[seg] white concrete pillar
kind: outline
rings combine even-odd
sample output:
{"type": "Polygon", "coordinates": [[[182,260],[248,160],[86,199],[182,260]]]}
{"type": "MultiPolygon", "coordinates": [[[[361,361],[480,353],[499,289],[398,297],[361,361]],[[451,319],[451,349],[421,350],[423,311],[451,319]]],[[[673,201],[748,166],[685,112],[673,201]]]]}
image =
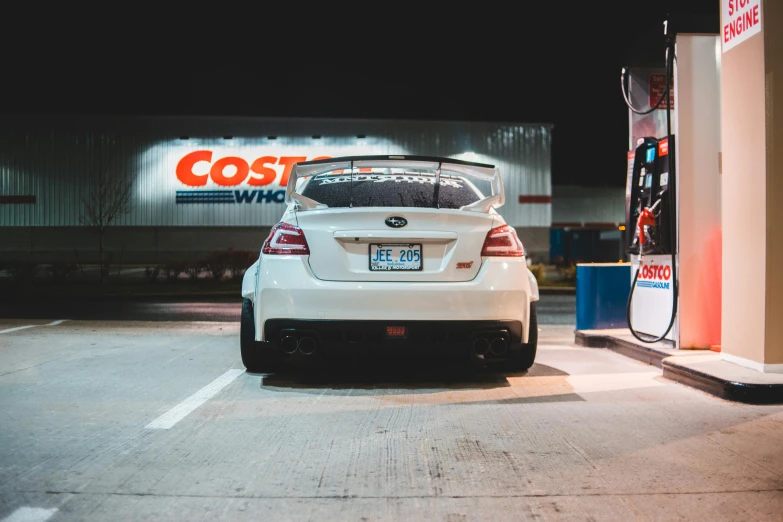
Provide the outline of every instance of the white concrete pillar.
{"type": "Polygon", "coordinates": [[[719,157],[721,148],[720,41],[719,35],[700,35],[678,34],[676,40],[675,91],[675,104],[678,116],[674,132],[676,139],[677,183],[679,228],[679,314],[678,347],[686,349],[708,349],[713,345],[721,345],[721,188],[719,157]]]}

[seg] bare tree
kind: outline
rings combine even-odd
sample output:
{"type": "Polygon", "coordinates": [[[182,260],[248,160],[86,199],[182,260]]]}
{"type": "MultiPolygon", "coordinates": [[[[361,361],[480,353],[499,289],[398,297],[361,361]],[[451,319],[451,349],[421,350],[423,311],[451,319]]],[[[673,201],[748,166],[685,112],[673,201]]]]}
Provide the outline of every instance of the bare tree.
{"type": "Polygon", "coordinates": [[[129,212],[132,208],[131,194],[136,177],[135,173],[127,172],[118,153],[116,139],[110,136],[98,135],[91,140],[87,140],[88,154],[90,158],[87,179],[87,186],[81,198],[83,209],[80,221],[83,225],[98,228],[98,244],[100,268],[100,281],[102,285],[107,272],[104,260],[104,235],[107,227],[113,223],[117,217],[129,212]]]}

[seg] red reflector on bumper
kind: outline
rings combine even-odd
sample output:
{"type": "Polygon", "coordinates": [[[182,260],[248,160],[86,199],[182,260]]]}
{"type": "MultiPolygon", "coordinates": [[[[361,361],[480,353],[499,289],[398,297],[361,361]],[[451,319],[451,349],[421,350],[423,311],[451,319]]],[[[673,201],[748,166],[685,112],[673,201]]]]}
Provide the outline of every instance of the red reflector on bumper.
{"type": "Polygon", "coordinates": [[[388,337],[405,337],[405,326],[387,326],[386,330],[388,337]]]}

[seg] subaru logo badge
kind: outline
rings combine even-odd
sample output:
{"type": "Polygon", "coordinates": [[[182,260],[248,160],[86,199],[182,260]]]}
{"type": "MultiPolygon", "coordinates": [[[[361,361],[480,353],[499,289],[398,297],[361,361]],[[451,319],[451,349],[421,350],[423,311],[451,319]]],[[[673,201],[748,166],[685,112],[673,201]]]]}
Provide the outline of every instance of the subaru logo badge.
{"type": "Polygon", "coordinates": [[[385,220],[386,225],[393,228],[400,228],[406,226],[408,222],[406,219],[398,216],[392,216],[385,220]]]}

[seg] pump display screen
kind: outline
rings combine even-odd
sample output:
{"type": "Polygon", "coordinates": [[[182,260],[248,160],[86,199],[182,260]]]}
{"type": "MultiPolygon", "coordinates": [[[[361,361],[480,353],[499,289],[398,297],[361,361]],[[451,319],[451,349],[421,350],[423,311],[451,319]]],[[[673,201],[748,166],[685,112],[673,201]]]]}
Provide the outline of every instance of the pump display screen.
{"type": "Polygon", "coordinates": [[[646,162],[649,163],[653,162],[655,158],[655,149],[653,146],[652,148],[648,148],[646,152],[646,162]]]}

